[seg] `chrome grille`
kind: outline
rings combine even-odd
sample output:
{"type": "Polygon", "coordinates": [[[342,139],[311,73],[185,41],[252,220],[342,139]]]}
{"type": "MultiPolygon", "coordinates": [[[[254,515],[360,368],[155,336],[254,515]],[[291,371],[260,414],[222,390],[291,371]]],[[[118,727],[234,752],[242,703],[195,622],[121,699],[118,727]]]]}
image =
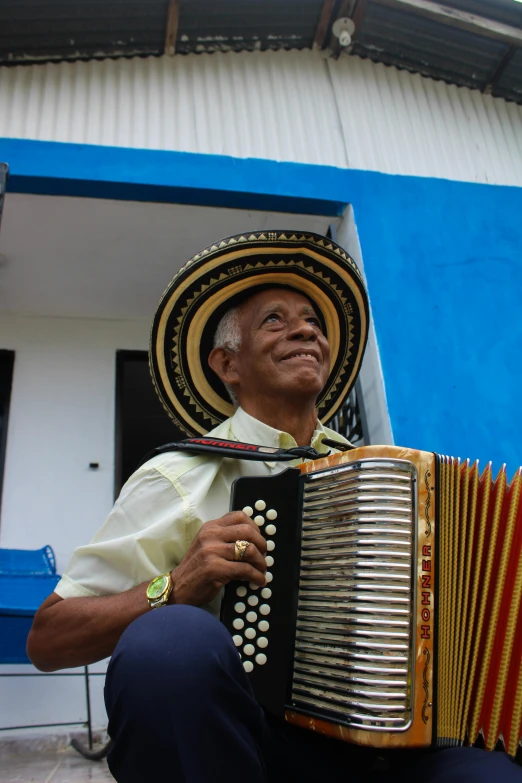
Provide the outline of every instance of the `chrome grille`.
{"type": "Polygon", "coordinates": [[[373,730],[403,730],[410,724],[412,711],[412,622],[413,612],[412,571],[415,540],[416,469],[411,462],[391,459],[368,459],[309,474],[304,481],[302,544],[292,691],[292,703],[296,708],[336,720],[349,726],[373,730]]]}

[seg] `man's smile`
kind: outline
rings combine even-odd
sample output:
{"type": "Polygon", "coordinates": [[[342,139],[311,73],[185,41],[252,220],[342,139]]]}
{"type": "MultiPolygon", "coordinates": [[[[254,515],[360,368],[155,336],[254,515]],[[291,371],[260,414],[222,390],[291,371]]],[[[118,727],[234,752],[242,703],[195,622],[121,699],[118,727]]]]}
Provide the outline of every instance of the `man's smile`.
{"type": "Polygon", "coordinates": [[[318,363],[319,363],[319,358],[315,352],[305,351],[294,351],[285,356],[281,357],[281,361],[287,361],[291,359],[310,359],[318,363]]]}

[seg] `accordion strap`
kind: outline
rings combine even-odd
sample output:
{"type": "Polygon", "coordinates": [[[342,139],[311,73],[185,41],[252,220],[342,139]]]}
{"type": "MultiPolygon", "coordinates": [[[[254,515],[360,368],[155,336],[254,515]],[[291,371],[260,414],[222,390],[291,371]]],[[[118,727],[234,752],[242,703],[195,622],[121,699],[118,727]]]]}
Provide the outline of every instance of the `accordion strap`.
{"type": "MultiPolygon", "coordinates": [[[[141,462],[140,466],[154,457],[160,454],[172,451],[182,451],[194,454],[209,453],[232,458],[259,461],[290,461],[297,458],[306,459],[315,459],[325,455],[321,454],[311,447],[298,447],[289,449],[275,448],[234,441],[201,437],[202,438],[191,438],[176,442],[168,443],[153,450],[147,454],[141,462]]],[[[323,442],[340,450],[346,450],[346,444],[330,440],[323,442]]]]}

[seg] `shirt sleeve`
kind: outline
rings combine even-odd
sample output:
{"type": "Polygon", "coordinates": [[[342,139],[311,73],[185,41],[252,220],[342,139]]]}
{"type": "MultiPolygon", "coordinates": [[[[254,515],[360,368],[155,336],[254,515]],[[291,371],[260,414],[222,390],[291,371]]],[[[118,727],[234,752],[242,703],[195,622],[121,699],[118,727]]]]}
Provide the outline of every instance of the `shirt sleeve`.
{"type": "Polygon", "coordinates": [[[190,543],[187,528],[194,530],[194,519],[188,501],[176,489],[172,482],[155,468],[146,467],[131,476],[103,526],[88,545],[76,549],[67,568],[54,591],[63,598],[110,595],[122,592],[175,568],[184,556],[190,543]]]}

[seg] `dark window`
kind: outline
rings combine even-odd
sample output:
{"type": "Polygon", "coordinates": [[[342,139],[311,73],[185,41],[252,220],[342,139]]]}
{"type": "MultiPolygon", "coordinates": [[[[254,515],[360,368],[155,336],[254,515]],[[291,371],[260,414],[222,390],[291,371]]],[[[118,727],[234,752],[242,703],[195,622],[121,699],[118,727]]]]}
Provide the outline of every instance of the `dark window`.
{"type": "Polygon", "coordinates": [[[369,443],[368,430],[364,407],[361,403],[362,396],[360,386],[360,381],[357,381],[351,392],[343,403],[337,414],[328,422],[328,426],[348,439],[354,446],[359,447],[369,443]]]}
{"type": "Polygon", "coordinates": [[[146,351],[122,351],[116,353],[116,431],[115,454],[115,497],[119,494],[121,487],[136,469],[146,454],[156,447],[166,443],[183,439],[187,436],[176,428],[161,404],[154,389],[148,366],[148,355],[146,351]]]}
{"type": "Polygon", "coordinates": [[[0,500],[1,502],[5,456],[7,441],[8,420],[14,362],[14,351],[0,350],[0,500]]]}

